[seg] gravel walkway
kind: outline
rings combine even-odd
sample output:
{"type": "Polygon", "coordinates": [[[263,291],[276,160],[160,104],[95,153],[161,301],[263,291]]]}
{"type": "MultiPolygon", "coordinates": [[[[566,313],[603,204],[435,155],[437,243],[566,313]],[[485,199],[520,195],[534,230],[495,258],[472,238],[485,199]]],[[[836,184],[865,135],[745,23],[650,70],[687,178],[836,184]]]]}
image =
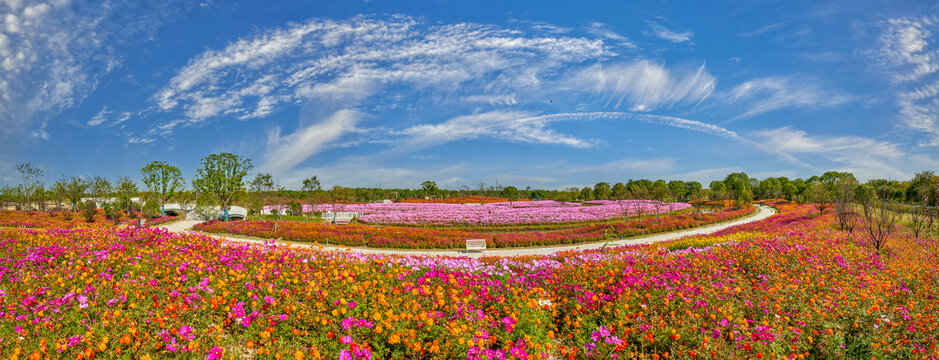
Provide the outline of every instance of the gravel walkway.
{"type": "MultiPolygon", "coordinates": [[[[757,205],[758,211],[746,217],[727,222],[709,225],[685,230],[655,234],[603,243],[590,243],[586,244],[529,248],[499,248],[488,250],[484,252],[468,252],[461,250],[418,250],[396,249],[364,248],[316,245],[300,243],[282,242],[291,246],[305,247],[320,246],[326,249],[347,250],[363,253],[445,256],[466,256],[471,257],[494,256],[545,255],[563,251],[579,249],[583,250],[626,245],[647,244],[671,240],[694,235],[706,235],[735,226],[765,219],[776,214],[775,210],[767,206],[757,205]]],[[[183,220],[164,226],[168,230],[174,232],[188,232],[190,228],[200,222],[193,220],[183,220]]],[[[229,235],[222,235],[198,233],[204,235],[223,240],[245,243],[262,243],[262,240],[252,239],[229,235]]]]}

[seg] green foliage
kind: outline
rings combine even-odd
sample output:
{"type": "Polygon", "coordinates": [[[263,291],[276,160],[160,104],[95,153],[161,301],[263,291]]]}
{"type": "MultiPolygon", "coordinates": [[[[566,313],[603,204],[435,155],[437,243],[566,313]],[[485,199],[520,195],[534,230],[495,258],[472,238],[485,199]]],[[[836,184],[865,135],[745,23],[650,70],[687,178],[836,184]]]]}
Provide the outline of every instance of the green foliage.
{"type": "Polygon", "coordinates": [[[436,182],[427,180],[429,181],[424,181],[421,185],[421,189],[425,197],[436,198],[438,194],[439,190],[438,186],[437,186],[436,182]]]}
{"type": "Polygon", "coordinates": [[[302,185],[302,191],[309,192],[317,191],[322,190],[320,182],[316,175],[311,177],[303,180],[302,185]]]}
{"type": "Polygon", "coordinates": [[[202,166],[198,169],[193,184],[196,190],[213,198],[226,213],[227,222],[227,211],[235,199],[244,192],[244,178],[253,166],[251,160],[229,153],[220,153],[207,155],[201,162],[202,166]]]}
{"type": "Polygon", "coordinates": [[[728,174],[723,183],[726,188],[727,194],[734,200],[741,202],[748,202],[752,200],[752,192],[750,179],[747,174],[743,172],[728,174]]]}
{"type": "Polygon", "coordinates": [[[66,181],[65,179],[61,180],[64,184],[65,197],[69,200],[72,205],[73,209],[76,209],[89,186],[88,182],[83,177],[72,177],[66,181]]]}
{"type": "Polygon", "coordinates": [[[594,199],[599,200],[604,200],[609,199],[611,191],[611,187],[608,183],[604,182],[600,182],[594,185],[593,192],[594,199]]]}
{"type": "Polygon", "coordinates": [[[161,216],[161,212],[160,205],[156,201],[152,200],[147,200],[142,209],[142,211],[146,217],[150,218],[154,218],[160,216],[161,216]]]}
{"type": "Polygon", "coordinates": [[[180,170],[176,167],[161,161],[154,161],[149,164],[140,170],[142,180],[147,187],[150,194],[158,201],[161,206],[171,199],[177,192],[183,188],[183,178],[180,170]]]}
{"type": "Polygon", "coordinates": [[[96,205],[94,201],[88,199],[83,205],[83,215],[86,221],[90,223],[94,221],[94,216],[96,212],[96,205]]]}
{"type": "Polygon", "coordinates": [[[115,192],[117,196],[117,208],[127,211],[128,213],[134,209],[136,205],[132,200],[132,198],[138,196],[139,190],[137,186],[130,178],[122,176],[118,178],[115,188],[115,192]]]}
{"type": "Polygon", "coordinates": [[[518,200],[518,190],[516,187],[512,186],[508,186],[503,189],[501,193],[501,196],[510,200],[510,201],[514,201],[518,200]]]}
{"type": "Polygon", "coordinates": [[[611,191],[611,195],[614,200],[622,200],[627,199],[629,195],[627,187],[622,183],[617,183],[612,186],[611,191]]]}
{"type": "Polygon", "coordinates": [[[685,200],[687,193],[687,188],[685,182],[680,180],[671,180],[667,184],[671,198],[677,201],[685,200]]]}
{"type": "Polygon", "coordinates": [[[302,211],[302,205],[297,201],[289,201],[287,205],[290,210],[292,216],[297,216],[301,215],[302,211]]]}

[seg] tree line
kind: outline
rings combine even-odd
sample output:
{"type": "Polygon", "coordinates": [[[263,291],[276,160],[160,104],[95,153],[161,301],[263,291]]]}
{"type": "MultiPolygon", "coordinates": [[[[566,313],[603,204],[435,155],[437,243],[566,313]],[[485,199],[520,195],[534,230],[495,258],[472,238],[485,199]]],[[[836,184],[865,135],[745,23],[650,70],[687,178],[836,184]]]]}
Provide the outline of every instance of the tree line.
{"type": "Polygon", "coordinates": [[[334,186],[325,190],[316,175],[303,179],[300,189],[288,189],[275,183],[272,174],[259,172],[249,179],[248,175],[253,167],[251,159],[228,153],[206,155],[188,183],[178,167],[162,161],[153,161],[140,169],[138,178],[145,186],[141,189],[131,177],[121,175],[112,182],[101,176],[64,176],[46,188],[42,181],[43,171],[29,163],[18,164],[17,168],[23,180],[17,186],[0,186],[0,203],[6,207],[13,205],[23,209],[45,209],[50,201],[74,210],[82,206],[81,199],[92,198],[111,207],[125,211],[140,210],[140,204],[131,200],[138,197],[147,200],[152,213],[157,205],[161,215],[165,215],[165,204],[173,201],[183,204],[221,207],[225,212],[233,205],[241,205],[258,214],[265,205],[289,205],[295,214],[301,203],[327,203],[372,202],[387,199],[438,199],[477,196],[500,197],[514,201],[519,199],[573,201],[640,199],[689,202],[706,200],[727,201],[742,206],[755,200],[778,199],[817,204],[822,208],[862,198],[862,190],[872,198],[898,203],[935,205],[939,178],[931,171],[919,172],[911,180],[873,179],[861,184],[852,173],[832,171],[805,179],[784,177],[752,178],[743,172],[731,173],[722,179],[709,182],[707,188],[697,181],[632,179],[622,182],[600,182],[591,187],[556,189],[538,189],[480,183],[473,187],[464,185],[456,189],[442,189],[432,180],[425,181],[415,188],[386,189],[370,187],[352,187],[334,186]],[[851,188],[850,196],[845,194],[845,187],[851,188]]]}

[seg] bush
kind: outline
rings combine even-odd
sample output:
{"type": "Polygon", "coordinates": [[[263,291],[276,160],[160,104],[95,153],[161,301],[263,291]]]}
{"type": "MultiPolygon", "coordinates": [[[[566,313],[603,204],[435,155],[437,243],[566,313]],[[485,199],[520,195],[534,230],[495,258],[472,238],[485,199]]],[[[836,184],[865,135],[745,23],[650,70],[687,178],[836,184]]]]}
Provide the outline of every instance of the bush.
{"type": "Polygon", "coordinates": [[[144,205],[142,211],[147,218],[154,218],[160,216],[160,205],[152,200],[148,200],[144,205]]]}
{"type": "Polygon", "coordinates": [[[291,212],[291,215],[298,216],[302,215],[302,206],[299,202],[295,201],[291,201],[287,204],[291,212]]]}
{"type": "Polygon", "coordinates": [[[83,210],[83,215],[85,218],[86,222],[94,222],[94,216],[96,212],[96,205],[94,201],[89,200],[84,203],[83,210]]]}

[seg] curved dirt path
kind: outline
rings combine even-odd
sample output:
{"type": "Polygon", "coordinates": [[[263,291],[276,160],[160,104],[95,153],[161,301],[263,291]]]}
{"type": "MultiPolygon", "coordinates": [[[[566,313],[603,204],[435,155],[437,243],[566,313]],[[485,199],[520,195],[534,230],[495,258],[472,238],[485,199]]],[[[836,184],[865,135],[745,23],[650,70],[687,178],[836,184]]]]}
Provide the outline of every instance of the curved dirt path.
{"type": "MultiPolygon", "coordinates": [[[[305,247],[321,246],[325,249],[348,250],[361,253],[445,256],[466,256],[470,257],[536,255],[546,255],[562,251],[579,249],[583,250],[626,245],[647,244],[671,240],[694,235],[705,235],[713,233],[735,226],[766,219],[776,214],[775,210],[769,206],[756,205],[758,209],[756,213],[740,219],[684,230],[649,235],[607,242],[589,243],[573,245],[539,247],[535,248],[497,248],[481,252],[468,252],[458,249],[435,250],[419,249],[410,250],[406,249],[362,248],[355,247],[329,246],[319,244],[314,244],[287,242],[278,242],[278,243],[292,246],[305,247]]],[[[228,241],[244,243],[263,243],[263,240],[253,239],[229,235],[224,235],[193,232],[202,235],[228,241]]],[[[195,220],[181,220],[163,227],[170,231],[183,233],[189,232],[189,228],[200,222],[195,220]]]]}

